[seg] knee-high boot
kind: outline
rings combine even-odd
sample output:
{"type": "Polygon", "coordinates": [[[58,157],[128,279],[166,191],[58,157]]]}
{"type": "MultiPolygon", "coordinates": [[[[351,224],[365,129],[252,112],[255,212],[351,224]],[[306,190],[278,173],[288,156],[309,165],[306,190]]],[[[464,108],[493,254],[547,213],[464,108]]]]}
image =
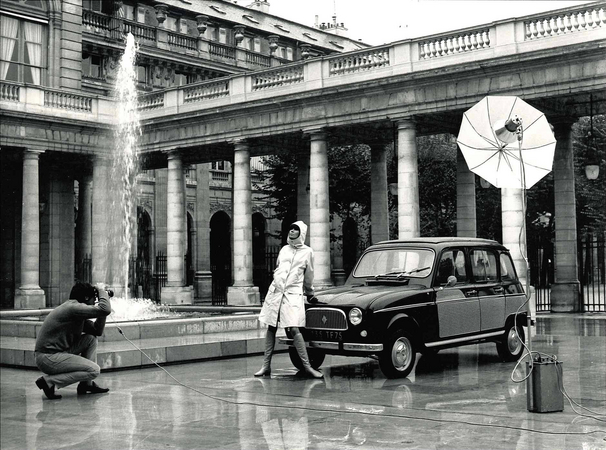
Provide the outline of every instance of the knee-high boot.
{"type": "Polygon", "coordinates": [[[269,375],[271,374],[271,361],[274,348],[275,344],[276,328],[272,327],[268,327],[266,334],[265,341],[265,347],[263,364],[261,369],[254,374],[255,377],[259,377],[269,375]]]}
{"type": "Polygon", "coordinates": [[[323,374],[312,367],[309,360],[304,339],[301,333],[296,333],[293,337],[293,343],[298,353],[300,359],[302,363],[303,367],[307,374],[313,378],[323,378],[323,374]]]}

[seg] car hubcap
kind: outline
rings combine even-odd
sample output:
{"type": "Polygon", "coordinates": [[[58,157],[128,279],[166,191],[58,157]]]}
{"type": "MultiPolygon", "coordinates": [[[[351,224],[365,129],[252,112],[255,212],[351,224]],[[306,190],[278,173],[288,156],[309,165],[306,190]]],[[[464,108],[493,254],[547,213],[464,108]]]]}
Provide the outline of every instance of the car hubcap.
{"type": "Polygon", "coordinates": [[[393,364],[396,369],[400,371],[404,370],[410,363],[412,355],[412,350],[410,342],[407,338],[402,337],[396,340],[392,348],[392,358],[393,364]]]}
{"type": "Polygon", "coordinates": [[[515,355],[516,354],[520,351],[522,345],[518,337],[516,332],[516,328],[511,328],[508,335],[508,346],[510,353],[515,355]]]}

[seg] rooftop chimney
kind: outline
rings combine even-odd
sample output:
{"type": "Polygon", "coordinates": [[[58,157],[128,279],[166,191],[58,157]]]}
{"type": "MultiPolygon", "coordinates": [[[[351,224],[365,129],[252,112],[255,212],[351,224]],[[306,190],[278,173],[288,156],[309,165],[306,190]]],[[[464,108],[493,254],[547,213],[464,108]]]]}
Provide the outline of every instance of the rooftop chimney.
{"type": "Polygon", "coordinates": [[[270,5],[268,1],[269,0],[255,0],[255,1],[247,6],[247,8],[257,10],[263,13],[268,14],[270,5]]]}

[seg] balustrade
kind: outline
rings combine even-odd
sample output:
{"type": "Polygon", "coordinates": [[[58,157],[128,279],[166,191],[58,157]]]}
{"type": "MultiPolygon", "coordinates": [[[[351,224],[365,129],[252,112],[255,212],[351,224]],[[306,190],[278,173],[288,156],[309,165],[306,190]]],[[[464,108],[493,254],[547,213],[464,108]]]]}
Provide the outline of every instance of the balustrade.
{"type": "Polygon", "coordinates": [[[93,98],[82,95],[71,93],[48,90],[44,90],[44,105],[51,107],[71,110],[76,111],[92,112],[92,106],[93,98]]]}
{"type": "Polygon", "coordinates": [[[157,34],[155,28],[137,23],[136,22],[124,21],[123,25],[125,34],[131,33],[136,39],[152,42],[156,43],[157,39],[157,34]]]}
{"type": "Polygon", "coordinates": [[[265,67],[271,67],[271,58],[265,55],[248,51],[245,51],[246,57],[246,62],[249,64],[265,67]]]}
{"type": "Polygon", "coordinates": [[[18,85],[8,83],[4,82],[0,82],[0,100],[18,102],[20,101],[20,86],[18,85]]]}
{"type": "Polygon", "coordinates": [[[209,53],[212,55],[228,59],[235,59],[236,55],[235,48],[225,45],[214,42],[209,42],[209,53]]]}
{"type": "Polygon", "coordinates": [[[164,92],[160,92],[149,94],[139,97],[138,102],[138,110],[148,110],[160,108],[164,107],[164,92]]]}
{"type": "Polygon", "coordinates": [[[185,48],[191,50],[197,50],[197,39],[186,35],[170,32],[168,34],[168,42],[170,46],[185,48]]]}
{"type": "Polygon", "coordinates": [[[229,94],[229,80],[222,80],[220,81],[212,81],[201,84],[190,85],[184,88],[184,103],[188,103],[200,101],[207,99],[210,99],[228,96],[229,94]]]}
{"type": "Polygon", "coordinates": [[[345,55],[345,56],[332,57],[329,61],[330,67],[329,72],[330,76],[360,72],[385,67],[390,65],[389,54],[389,47],[382,47],[359,53],[345,55]]]}
{"type": "Polygon", "coordinates": [[[421,60],[445,56],[483,49],[491,47],[490,37],[490,33],[488,29],[483,29],[479,30],[474,30],[455,35],[446,36],[442,36],[432,39],[419,42],[419,59],[421,60]]]}
{"type": "Polygon", "coordinates": [[[110,31],[111,18],[110,16],[93,11],[89,10],[82,10],[82,25],[90,31],[99,32],[102,30],[105,31],[110,31]]]}
{"type": "Polygon", "coordinates": [[[303,65],[299,65],[297,66],[289,67],[268,72],[264,72],[251,75],[252,79],[252,90],[256,91],[260,90],[286,86],[303,82],[304,76],[303,65]]]}
{"type": "Polygon", "coordinates": [[[563,12],[555,15],[533,18],[524,22],[525,36],[525,40],[530,40],[537,39],[569,33],[594,29],[604,27],[606,23],[606,15],[603,6],[598,5],[594,6],[589,5],[583,8],[568,12],[563,12]]]}

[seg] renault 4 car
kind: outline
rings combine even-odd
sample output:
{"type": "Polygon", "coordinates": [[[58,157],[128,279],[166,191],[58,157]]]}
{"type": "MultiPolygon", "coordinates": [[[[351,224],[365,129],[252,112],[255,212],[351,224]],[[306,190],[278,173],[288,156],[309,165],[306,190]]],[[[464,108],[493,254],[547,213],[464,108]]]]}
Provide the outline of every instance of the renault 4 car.
{"type": "MultiPolygon", "coordinates": [[[[306,303],[306,328],[301,329],[305,339],[311,364],[316,369],[321,366],[326,354],[377,357],[382,372],[389,378],[406,377],[414,367],[417,353],[434,354],[441,349],[489,341],[495,342],[497,351],[503,360],[510,361],[518,359],[523,351],[524,329],[527,319],[526,298],[508,249],[496,241],[476,238],[429,237],[403,240],[385,241],[369,247],[363,253],[343,286],[318,292],[312,303],[306,303]]],[[[294,366],[301,368],[301,362],[290,338],[286,337],[280,341],[290,346],[289,353],[294,366]]]]}

